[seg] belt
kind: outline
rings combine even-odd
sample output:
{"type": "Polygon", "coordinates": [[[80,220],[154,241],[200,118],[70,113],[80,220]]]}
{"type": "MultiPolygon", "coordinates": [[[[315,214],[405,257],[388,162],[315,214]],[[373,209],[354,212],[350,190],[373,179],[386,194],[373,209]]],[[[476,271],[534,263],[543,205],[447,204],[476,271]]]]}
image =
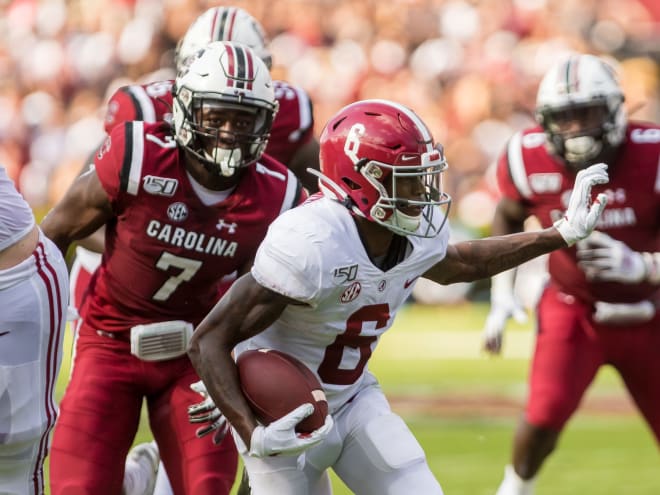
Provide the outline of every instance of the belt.
{"type": "Polygon", "coordinates": [[[130,343],[130,330],[111,332],[109,332],[97,329],[96,334],[102,337],[111,338],[111,339],[123,342],[130,343]]]}

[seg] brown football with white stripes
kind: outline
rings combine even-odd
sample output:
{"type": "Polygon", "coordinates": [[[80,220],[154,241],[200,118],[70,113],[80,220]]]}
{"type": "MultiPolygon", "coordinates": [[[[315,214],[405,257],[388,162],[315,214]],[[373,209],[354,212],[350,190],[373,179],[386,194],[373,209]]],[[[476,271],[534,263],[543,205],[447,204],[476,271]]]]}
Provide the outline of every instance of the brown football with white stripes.
{"type": "Polygon", "coordinates": [[[243,352],[237,359],[237,364],[242,390],[260,424],[266,425],[282,417],[304,403],[311,403],[314,407],[314,413],[295,426],[298,433],[309,433],[323,426],[328,412],[328,405],[324,391],[316,375],[302,362],[290,355],[273,349],[256,349],[243,352]]]}

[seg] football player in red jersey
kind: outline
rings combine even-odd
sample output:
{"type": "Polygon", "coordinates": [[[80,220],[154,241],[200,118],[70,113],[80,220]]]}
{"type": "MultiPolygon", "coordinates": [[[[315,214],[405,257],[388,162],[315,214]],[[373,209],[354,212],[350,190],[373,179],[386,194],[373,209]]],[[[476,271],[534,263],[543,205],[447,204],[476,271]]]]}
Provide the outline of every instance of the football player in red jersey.
{"type": "MultiPolygon", "coordinates": [[[[279,111],[275,117],[265,153],[284,164],[294,172],[309,192],[316,192],[318,188],[315,177],[306,172],[307,168],[318,169],[318,142],[313,133],[313,115],[311,99],[302,88],[282,81],[273,81],[275,97],[279,105],[279,111]]],[[[248,46],[271,68],[271,56],[266,45],[266,38],[262,27],[256,19],[241,8],[223,6],[208,9],[195,20],[177,46],[175,61],[177,69],[181,70],[195,53],[212,41],[228,41],[248,46]]],[[[110,97],[104,120],[105,131],[109,134],[114,127],[124,122],[137,120],[149,123],[160,122],[172,122],[172,91],[173,79],[121,87],[110,97]]],[[[76,308],[80,307],[93,273],[99,265],[104,242],[102,229],[85,240],[85,246],[76,246],[76,258],[71,269],[71,299],[76,308]]],[[[85,164],[82,173],[90,166],[85,164]]]]}
{"type": "MultiPolygon", "coordinates": [[[[595,189],[608,195],[608,206],[591,236],[574,247],[553,252],[549,257],[549,280],[537,304],[538,332],[529,381],[529,398],[515,437],[511,461],[497,495],[528,495],[532,493],[535,478],[545,459],[553,450],[564,426],[577,407],[601,365],[610,364],[616,368],[656,438],[660,442],[660,403],[656,398],[660,384],[660,364],[656,354],[660,347],[659,316],[655,306],[660,280],[660,261],[658,231],[660,224],[660,181],[658,166],[660,154],[660,129],[657,125],[627,120],[623,105],[624,97],[613,69],[600,58],[590,55],[574,55],[554,66],[544,77],[538,89],[536,113],[539,126],[514,134],[498,163],[497,176],[502,195],[493,220],[493,235],[501,235],[521,231],[526,217],[533,215],[546,227],[562,216],[578,170],[596,162],[608,162],[609,184],[595,189]]],[[[494,277],[491,292],[491,310],[484,329],[485,350],[492,353],[500,353],[504,324],[515,311],[513,292],[513,272],[494,277]]]]}
{"type": "Polygon", "coordinates": [[[96,156],[94,168],[79,177],[42,223],[43,230],[64,251],[74,241],[106,225],[106,247],[101,265],[94,275],[82,308],[72,376],[62,401],[61,416],[55,428],[51,458],[51,494],[71,493],[120,494],[125,459],[138,426],[142,401],[146,397],[150,424],[175,494],[229,493],[238,466],[235,448],[228,436],[220,445],[196,440],[195,427],[188,422],[187,406],[200,398],[189,386],[199,380],[184,352],[192,329],[218,299],[223,278],[248,271],[257,247],[274,217],[304,200],[306,193],[292,171],[263,154],[277,107],[267,66],[246,46],[217,41],[207,46],[175,80],[172,127],[166,123],[127,122],[116,126],[96,156]]]}

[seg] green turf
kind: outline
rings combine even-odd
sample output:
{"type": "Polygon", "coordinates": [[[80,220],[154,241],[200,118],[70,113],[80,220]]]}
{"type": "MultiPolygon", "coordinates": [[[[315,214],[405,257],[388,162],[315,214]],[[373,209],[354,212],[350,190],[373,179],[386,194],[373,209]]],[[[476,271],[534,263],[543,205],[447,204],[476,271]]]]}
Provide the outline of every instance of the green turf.
{"type": "MultiPolygon", "coordinates": [[[[394,407],[406,420],[426,451],[432,469],[440,481],[447,495],[493,495],[501,479],[504,464],[508,460],[512,436],[518,412],[490,416],[480,409],[478,399],[484,395],[500,397],[515,404],[522,403],[525,392],[528,360],[533,344],[532,322],[525,325],[512,324],[506,336],[504,356],[492,359],[479,352],[480,336],[487,309],[482,303],[449,307],[406,307],[400,314],[392,330],[385,335],[370,364],[371,370],[379,377],[386,392],[393,400],[394,407]],[[476,405],[459,416],[454,412],[445,414],[442,409],[420,413],[405,405],[407,397],[466,398],[476,405]]],[[[652,495],[660,493],[660,458],[655,444],[641,419],[634,413],[595,414],[583,411],[570,422],[560,441],[559,449],[549,460],[539,478],[537,495],[652,495]]],[[[587,397],[606,397],[610,400],[628,403],[617,376],[611,369],[603,369],[587,397]]],[[[59,398],[68,376],[68,349],[65,358],[58,388],[59,398]]],[[[336,495],[351,493],[332,475],[336,495]]],[[[147,427],[143,424],[136,441],[150,440],[147,427]]]]}

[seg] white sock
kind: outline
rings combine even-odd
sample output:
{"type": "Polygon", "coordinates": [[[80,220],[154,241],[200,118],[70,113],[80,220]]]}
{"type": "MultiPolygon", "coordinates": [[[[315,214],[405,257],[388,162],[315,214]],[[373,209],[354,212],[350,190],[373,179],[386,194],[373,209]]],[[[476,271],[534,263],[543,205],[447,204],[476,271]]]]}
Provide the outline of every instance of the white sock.
{"type": "Polygon", "coordinates": [[[514,467],[508,464],[505,468],[504,478],[496,494],[497,495],[533,495],[534,489],[535,477],[528,480],[524,480],[516,473],[514,467]]]}

